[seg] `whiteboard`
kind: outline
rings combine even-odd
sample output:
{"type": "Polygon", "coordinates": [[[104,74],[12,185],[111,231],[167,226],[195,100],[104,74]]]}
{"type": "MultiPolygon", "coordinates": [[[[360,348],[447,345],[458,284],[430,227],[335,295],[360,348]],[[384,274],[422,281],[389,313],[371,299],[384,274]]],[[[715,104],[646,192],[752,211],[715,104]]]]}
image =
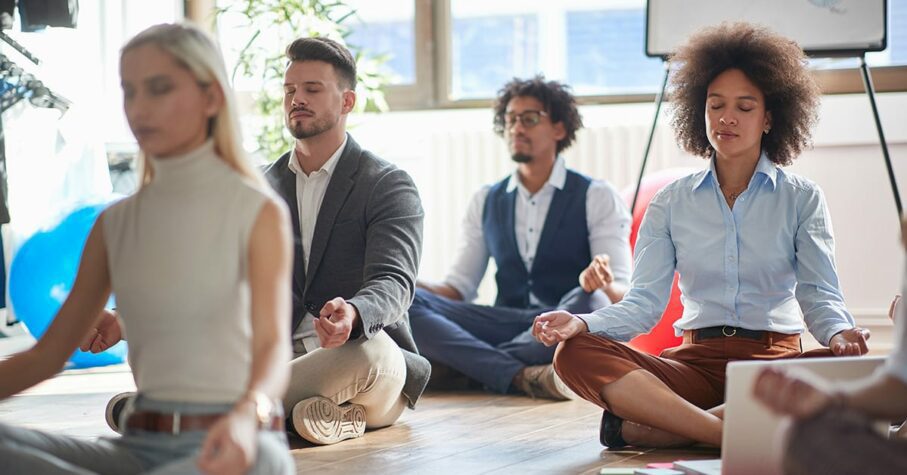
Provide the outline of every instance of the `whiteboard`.
{"type": "Polygon", "coordinates": [[[764,26],[795,41],[811,56],[858,55],[868,51],[880,51],[886,48],[887,20],[887,0],[649,0],[647,4],[646,37],[646,55],[652,57],[665,57],[673,53],[689,36],[705,27],[717,25],[725,21],[744,21],[764,26]]]}

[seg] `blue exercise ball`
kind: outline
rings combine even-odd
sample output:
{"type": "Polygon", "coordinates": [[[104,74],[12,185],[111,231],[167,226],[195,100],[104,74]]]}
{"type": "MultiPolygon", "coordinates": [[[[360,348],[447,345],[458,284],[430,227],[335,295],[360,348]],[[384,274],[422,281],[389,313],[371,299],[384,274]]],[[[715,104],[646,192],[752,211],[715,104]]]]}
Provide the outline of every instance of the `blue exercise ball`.
{"type": "MultiPolygon", "coordinates": [[[[83,249],[90,231],[99,215],[111,202],[78,207],[53,228],[37,232],[22,245],[12,260],[9,281],[10,300],[17,318],[25,324],[31,334],[37,339],[43,335],[70,292],[77,273],[83,249]]],[[[71,367],[82,368],[122,363],[125,359],[127,348],[124,341],[101,353],[95,354],[78,350],[70,357],[71,367]]]]}

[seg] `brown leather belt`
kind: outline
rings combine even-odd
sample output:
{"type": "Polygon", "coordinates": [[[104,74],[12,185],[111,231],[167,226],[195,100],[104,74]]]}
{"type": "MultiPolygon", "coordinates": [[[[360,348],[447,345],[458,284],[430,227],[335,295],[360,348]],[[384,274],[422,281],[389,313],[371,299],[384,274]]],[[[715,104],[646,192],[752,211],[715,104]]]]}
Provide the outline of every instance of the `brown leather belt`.
{"type": "MultiPolygon", "coordinates": [[[[163,413],[143,411],[136,411],[129,415],[126,422],[126,428],[154,432],[162,432],[177,435],[183,432],[194,431],[205,431],[211,428],[226,413],[199,414],[163,413]]],[[[265,427],[261,427],[263,430],[278,431],[284,431],[284,422],[282,417],[274,416],[265,427]]]]}

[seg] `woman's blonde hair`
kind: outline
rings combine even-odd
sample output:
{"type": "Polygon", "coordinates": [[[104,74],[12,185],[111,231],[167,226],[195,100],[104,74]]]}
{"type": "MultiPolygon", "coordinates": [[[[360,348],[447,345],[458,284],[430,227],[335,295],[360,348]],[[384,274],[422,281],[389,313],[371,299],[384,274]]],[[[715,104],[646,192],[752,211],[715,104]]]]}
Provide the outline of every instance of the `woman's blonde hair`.
{"type": "MultiPolygon", "coordinates": [[[[125,44],[121,50],[121,58],[128,52],[140,46],[151,44],[172,55],[177,63],[192,73],[201,85],[218,84],[223,94],[223,104],[219,111],[209,122],[208,133],[213,138],[217,155],[232,168],[259,186],[266,186],[259,169],[253,165],[242,147],[242,143],[235,97],[227,79],[226,70],[221,52],[213,39],[197,27],[188,23],[155,25],[139,33],[125,44]]],[[[139,186],[147,184],[153,179],[154,171],[141,151],[138,160],[141,177],[139,186]]]]}

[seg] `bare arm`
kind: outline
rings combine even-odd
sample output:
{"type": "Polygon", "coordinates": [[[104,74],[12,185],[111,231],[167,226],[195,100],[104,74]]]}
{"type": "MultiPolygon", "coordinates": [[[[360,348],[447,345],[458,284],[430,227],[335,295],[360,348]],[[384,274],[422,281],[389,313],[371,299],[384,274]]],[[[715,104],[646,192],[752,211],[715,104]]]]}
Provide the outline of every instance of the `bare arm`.
{"type": "Polygon", "coordinates": [[[613,282],[608,288],[604,290],[613,304],[623,299],[624,296],[629,289],[627,285],[617,282],[613,282]]]}
{"type": "Polygon", "coordinates": [[[627,285],[622,282],[615,280],[614,274],[610,264],[610,256],[606,254],[600,254],[595,256],[586,269],[582,271],[579,277],[580,284],[584,291],[591,292],[600,289],[606,294],[612,303],[616,303],[622,300],[628,289],[627,285]]]}
{"type": "Polygon", "coordinates": [[[269,200],[262,208],[255,222],[250,239],[248,252],[249,278],[251,292],[252,366],[247,391],[239,400],[231,411],[209,430],[197,461],[198,468],[205,473],[234,473],[238,470],[244,473],[257,457],[255,435],[258,428],[257,410],[258,396],[262,395],[274,401],[284,396],[289,378],[290,341],[289,332],[291,309],[291,289],[292,252],[288,213],[284,205],[269,200]]]}
{"type": "Polygon", "coordinates": [[[104,351],[115,345],[120,341],[125,339],[119,319],[116,312],[105,308],[101,312],[94,324],[91,327],[79,347],[82,351],[94,353],[99,353],[104,351]]]}
{"type": "Polygon", "coordinates": [[[286,208],[270,200],[263,207],[256,221],[249,244],[249,278],[251,290],[252,345],[252,368],[248,389],[249,393],[260,392],[273,399],[282,398],[286,390],[289,374],[287,363],[291,356],[289,331],[291,310],[290,305],[291,300],[292,242],[289,226],[289,216],[286,208]]]}
{"type": "Polygon", "coordinates": [[[875,418],[894,420],[907,418],[907,384],[900,380],[887,374],[883,374],[861,384],[842,387],[840,391],[844,405],[875,418]]]}
{"type": "Polygon", "coordinates": [[[88,238],[82,255],[79,269],[71,292],[61,307],[47,331],[34,347],[16,355],[0,364],[0,399],[6,398],[30,387],[52,376],[62,368],[66,360],[78,346],[96,320],[110,294],[110,277],[102,227],[103,213],[94,226],[88,238]]]}
{"type": "Polygon", "coordinates": [[[767,368],[760,373],[754,385],[754,396],[774,412],[799,418],[807,418],[829,407],[838,406],[849,408],[872,417],[892,420],[907,417],[907,384],[889,375],[883,373],[857,382],[833,384],[807,372],[786,372],[773,368],[767,368]]]}
{"type": "Polygon", "coordinates": [[[621,196],[611,185],[594,179],[587,193],[587,223],[589,230],[589,244],[593,260],[580,276],[580,284],[587,293],[601,287],[612,303],[620,302],[629,289],[632,259],[629,238],[632,222],[632,218],[621,196]]]}

